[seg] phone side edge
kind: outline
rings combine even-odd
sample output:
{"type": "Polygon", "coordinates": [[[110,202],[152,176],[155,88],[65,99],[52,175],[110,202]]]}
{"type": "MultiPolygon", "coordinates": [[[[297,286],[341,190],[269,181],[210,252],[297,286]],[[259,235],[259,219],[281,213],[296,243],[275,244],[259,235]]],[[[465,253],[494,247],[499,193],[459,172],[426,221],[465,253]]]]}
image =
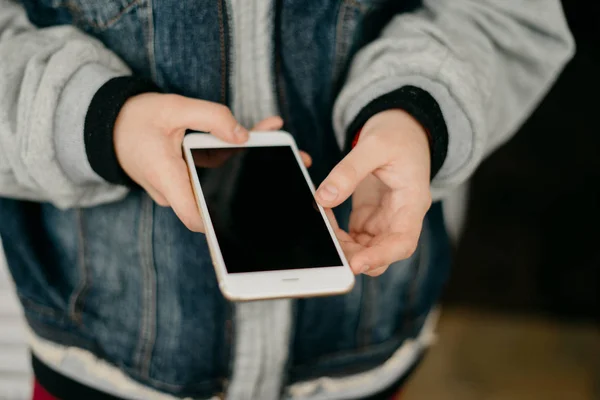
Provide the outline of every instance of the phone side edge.
{"type": "Polygon", "coordinates": [[[198,176],[195,170],[193,156],[191,152],[192,149],[184,141],[183,148],[190,179],[190,182],[198,210],[202,217],[205,228],[206,241],[208,246],[210,257],[217,277],[217,281],[220,287],[224,287],[227,273],[223,262],[221,262],[222,256],[219,257],[220,253],[220,249],[215,249],[214,245],[218,246],[212,223],[208,214],[207,208],[203,198],[200,194],[201,189],[198,176]]]}

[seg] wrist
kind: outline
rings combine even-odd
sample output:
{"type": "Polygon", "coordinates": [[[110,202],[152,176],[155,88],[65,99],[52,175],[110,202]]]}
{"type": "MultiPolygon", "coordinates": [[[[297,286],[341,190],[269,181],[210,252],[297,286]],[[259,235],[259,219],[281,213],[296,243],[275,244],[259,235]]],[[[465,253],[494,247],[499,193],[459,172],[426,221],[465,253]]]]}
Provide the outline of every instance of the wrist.
{"type": "Polygon", "coordinates": [[[86,115],[84,129],[84,137],[86,153],[90,166],[102,178],[110,183],[122,185],[132,185],[133,182],[121,167],[116,152],[114,140],[115,126],[119,115],[126,102],[131,98],[142,93],[159,91],[158,87],[151,81],[136,77],[129,76],[114,78],[106,82],[96,93],[91,102],[86,115]]]}
{"type": "Polygon", "coordinates": [[[379,97],[372,101],[359,112],[347,129],[349,139],[347,149],[356,141],[356,135],[360,130],[360,136],[364,135],[367,124],[372,125],[375,120],[382,119],[381,114],[392,112],[396,112],[397,117],[402,118],[398,121],[404,126],[421,133],[427,140],[429,148],[431,179],[441,169],[446,157],[448,145],[448,131],[440,108],[436,101],[427,91],[411,86],[406,86],[379,97]]]}
{"type": "Polygon", "coordinates": [[[408,125],[413,125],[411,131],[417,132],[417,134],[427,139],[428,147],[431,152],[432,146],[432,141],[433,139],[431,133],[417,120],[409,114],[403,110],[399,109],[394,109],[381,112],[371,117],[364,126],[360,128],[354,137],[351,144],[351,148],[353,148],[357,145],[359,140],[361,137],[365,127],[370,128],[369,121],[376,120],[387,114],[394,115],[392,114],[397,114],[404,119],[408,121],[408,125]]]}
{"type": "Polygon", "coordinates": [[[394,109],[381,112],[371,117],[365,124],[360,133],[360,137],[365,138],[371,135],[378,135],[382,132],[385,137],[385,143],[389,146],[402,146],[409,149],[411,157],[421,163],[426,164],[428,171],[431,164],[431,146],[429,136],[426,130],[419,121],[414,118],[410,113],[400,109],[394,109]]]}

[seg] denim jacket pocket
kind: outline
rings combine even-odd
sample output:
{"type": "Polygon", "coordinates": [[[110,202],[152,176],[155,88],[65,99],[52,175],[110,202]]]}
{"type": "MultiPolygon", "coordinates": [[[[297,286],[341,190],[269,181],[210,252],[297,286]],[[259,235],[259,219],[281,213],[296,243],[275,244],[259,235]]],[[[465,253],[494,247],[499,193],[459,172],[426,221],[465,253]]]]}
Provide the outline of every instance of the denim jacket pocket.
{"type": "Polygon", "coordinates": [[[104,359],[118,366],[127,374],[136,380],[152,387],[179,396],[205,397],[220,390],[228,368],[228,361],[224,341],[227,312],[227,304],[220,294],[204,237],[187,230],[171,209],[157,207],[147,193],[133,189],[123,201],[86,209],[83,214],[84,262],[74,302],[75,317],[82,320],[81,329],[94,337],[104,359]]]}
{"type": "Polygon", "coordinates": [[[296,338],[293,353],[293,362],[290,379],[295,382],[322,376],[334,376],[365,371],[385,361],[402,343],[405,339],[413,335],[416,318],[415,312],[421,277],[427,273],[429,258],[429,248],[426,233],[422,238],[419,248],[411,258],[394,264],[389,269],[383,279],[359,276],[354,290],[349,295],[320,299],[311,299],[300,301],[298,306],[296,338]]]}
{"type": "Polygon", "coordinates": [[[63,25],[73,25],[100,41],[127,64],[135,74],[149,78],[154,78],[153,70],[155,69],[153,58],[154,50],[154,25],[152,9],[149,5],[149,0],[21,0],[27,12],[29,20],[35,25],[41,28],[63,25]]]}
{"type": "Polygon", "coordinates": [[[55,9],[66,9],[70,14],[75,24],[98,31],[102,31],[107,29],[119,22],[121,18],[129,13],[133,12],[138,8],[144,5],[146,0],[106,0],[102,1],[96,0],[43,0],[47,7],[55,9]]]}
{"type": "Polygon", "coordinates": [[[0,232],[8,265],[15,283],[18,295],[25,309],[26,315],[42,318],[53,323],[68,322],[69,305],[80,277],[78,268],[80,245],[78,224],[79,214],[74,210],[60,211],[46,204],[36,204],[0,198],[0,232]],[[68,264],[73,268],[62,268],[68,264]]]}

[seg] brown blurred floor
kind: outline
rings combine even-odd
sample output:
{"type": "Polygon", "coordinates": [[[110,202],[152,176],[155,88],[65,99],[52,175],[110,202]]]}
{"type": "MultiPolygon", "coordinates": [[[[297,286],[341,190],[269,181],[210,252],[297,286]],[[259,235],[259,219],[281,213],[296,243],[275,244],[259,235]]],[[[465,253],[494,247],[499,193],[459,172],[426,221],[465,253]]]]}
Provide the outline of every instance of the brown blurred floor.
{"type": "Polygon", "coordinates": [[[471,310],[463,307],[445,307],[440,321],[438,342],[432,349],[408,386],[404,400],[438,399],[447,400],[533,400],[537,399],[552,400],[600,400],[600,333],[597,325],[581,323],[562,323],[538,317],[508,315],[471,310]]]}

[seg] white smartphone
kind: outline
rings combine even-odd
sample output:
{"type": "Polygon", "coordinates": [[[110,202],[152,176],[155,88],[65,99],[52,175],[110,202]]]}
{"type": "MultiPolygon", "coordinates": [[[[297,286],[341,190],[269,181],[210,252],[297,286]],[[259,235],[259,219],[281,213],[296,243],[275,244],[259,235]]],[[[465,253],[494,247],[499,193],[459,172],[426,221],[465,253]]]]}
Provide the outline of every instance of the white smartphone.
{"type": "Polygon", "coordinates": [[[221,291],[226,298],[235,301],[344,294],[352,289],[355,279],[338,241],[323,209],[314,199],[315,189],[303,164],[293,137],[287,131],[252,132],[248,141],[242,146],[228,144],[209,134],[188,134],[182,143],[198,205],[205,225],[207,239],[221,291]]]}

